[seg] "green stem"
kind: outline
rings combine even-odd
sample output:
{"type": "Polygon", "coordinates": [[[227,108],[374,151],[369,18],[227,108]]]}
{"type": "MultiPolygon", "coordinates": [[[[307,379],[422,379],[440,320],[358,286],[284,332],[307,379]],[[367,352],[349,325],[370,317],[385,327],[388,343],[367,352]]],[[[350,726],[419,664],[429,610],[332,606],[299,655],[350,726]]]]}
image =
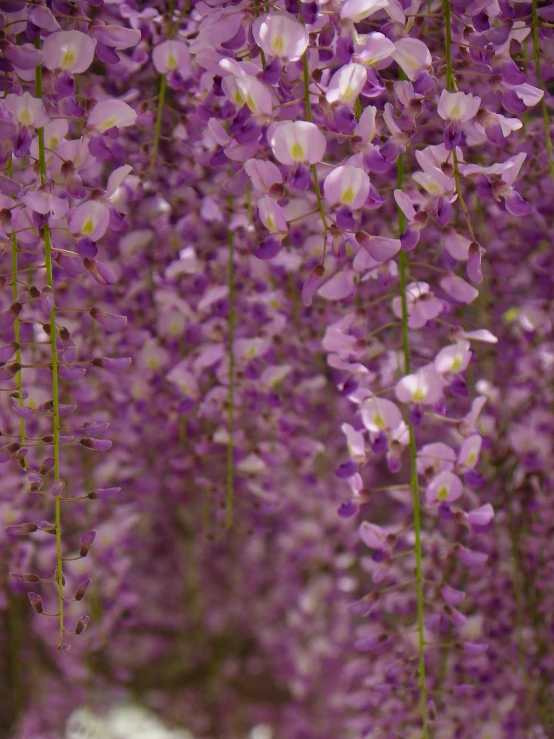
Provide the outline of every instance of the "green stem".
{"type": "MultiPolygon", "coordinates": [[[[54,304],[49,316],[52,378],[54,476],[55,483],[60,480],[60,427],[59,404],[58,361],[56,342],[57,334],[55,304],[55,297],[54,304]]],[[[64,629],[63,564],[61,546],[61,495],[55,495],[56,556],[57,560],[57,586],[58,592],[59,626],[57,648],[61,651],[64,629]]],[[[54,295],[53,267],[52,262],[52,246],[49,226],[47,222],[44,226],[45,264],[47,283],[54,295]]],[[[47,179],[46,169],[44,135],[44,128],[38,128],[38,141],[40,180],[41,184],[45,184],[47,179]]],[[[37,98],[42,98],[43,93],[42,78],[42,69],[39,65],[36,69],[36,90],[37,98]]],[[[35,42],[35,47],[40,48],[40,37],[35,42]]]]}
{"type": "Polygon", "coordinates": [[[232,527],[233,521],[234,489],[234,441],[233,437],[234,421],[235,362],[234,347],[235,312],[234,245],[234,231],[228,230],[228,278],[229,300],[228,325],[228,357],[229,361],[228,376],[228,403],[227,416],[228,430],[227,453],[227,490],[226,513],[226,529],[228,530],[232,527]]]}
{"type": "MultiPolygon", "coordinates": [[[[18,265],[18,248],[16,235],[12,231],[11,238],[12,276],[12,293],[13,301],[16,302],[18,293],[17,281],[18,265]]],[[[20,341],[20,320],[18,315],[14,321],[14,339],[18,346],[16,353],[16,362],[21,365],[21,351],[19,347],[20,341]]],[[[22,369],[17,374],[17,379],[18,401],[20,407],[23,407],[22,376],[22,369]]],[[[20,429],[21,445],[24,446],[26,438],[25,433],[25,422],[22,417],[20,420],[20,429]]],[[[13,179],[13,161],[10,155],[8,162],[8,176],[13,179]]]]}
{"type": "Polygon", "coordinates": [[[168,32],[167,36],[169,40],[173,36],[174,32],[173,24],[174,22],[175,0],[170,0],[169,7],[169,19],[168,32]]]}
{"type": "Polygon", "coordinates": [[[308,50],[306,50],[302,56],[303,70],[304,93],[304,97],[306,112],[306,119],[308,122],[312,122],[312,115],[310,95],[309,88],[310,81],[309,77],[308,56],[308,50]]]}
{"type": "MultiPolygon", "coordinates": [[[[457,89],[456,83],[453,72],[452,57],[451,51],[452,47],[451,10],[449,0],[443,0],[443,7],[445,18],[445,42],[446,64],[446,88],[449,93],[457,89]]],[[[472,240],[476,241],[475,234],[471,222],[468,209],[461,191],[459,179],[459,169],[456,148],[453,152],[454,177],[456,190],[460,204],[462,208],[470,235],[472,240]]]]}
{"type": "Polygon", "coordinates": [[[550,130],[549,114],[545,98],[545,89],[540,66],[540,55],[538,25],[537,0],[532,0],[532,24],[533,54],[535,63],[537,83],[539,88],[543,91],[543,96],[541,101],[542,115],[544,124],[545,142],[548,155],[549,164],[549,168],[552,180],[554,183],[554,165],[553,148],[550,130]]]}
{"type": "Polygon", "coordinates": [[[166,76],[165,74],[160,77],[160,87],[158,99],[158,105],[156,118],[154,140],[149,166],[149,175],[152,171],[157,157],[161,132],[161,128],[164,104],[165,104],[166,82],[167,84],[166,76]]]}
{"type": "MultiPolygon", "coordinates": [[[[428,739],[427,702],[424,651],[425,646],[424,627],[424,604],[422,562],[421,527],[421,516],[418,478],[416,461],[417,451],[414,425],[409,420],[410,483],[413,499],[414,519],[417,595],[417,621],[419,664],[420,705],[423,732],[422,739],[428,739]]],[[[398,259],[402,320],[402,343],[404,359],[404,372],[409,375],[411,368],[408,323],[408,310],[406,289],[407,285],[407,262],[406,253],[401,250],[398,259]]],[[[400,155],[397,165],[397,177],[398,187],[402,188],[404,177],[404,166],[403,155],[400,155]]],[[[398,213],[398,225],[400,234],[404,231],[406,225],[405,216],[399,208],[398,213]]]]}
{"type": "MultiPolygon", "coordinates": [[[[321,218],[323,229],[323,254],[321,264],[324,263],[325,257],[328,227],[322,200],[317,173],[316,165],[312,163],[311,168],[318,209],[321,218]]],[[[308,51],[307,49],[302,56],[303,66],[304,96],[306,111],[306,119],[309,123],[313,122],[309,88],[310,81],[309,76],[308,59],[307,55],[308,51]]]]}
{"type": "MultiPolygon", "coordinates": [[[[254,0],[254,13],[256,18],[259,17],[260,12],[259,1],[260,0],[254,0]]],[[[262,67],[265,68],[266,64],[266,60],[264,51],[260,46],[259,48],[260,54],[260,58],[262,63],[262,67]]]]}

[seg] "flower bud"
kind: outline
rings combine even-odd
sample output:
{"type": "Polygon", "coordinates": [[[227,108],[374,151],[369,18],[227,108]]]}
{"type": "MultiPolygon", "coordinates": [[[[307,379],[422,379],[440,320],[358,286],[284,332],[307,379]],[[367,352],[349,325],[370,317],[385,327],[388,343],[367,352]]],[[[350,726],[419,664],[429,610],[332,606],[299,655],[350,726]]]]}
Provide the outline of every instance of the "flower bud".
{"type": "Polygon", "coordinates": [[[21,536],[36,532],[38,528],[37,524],[31,523],[24,523],[17,525],[10,525],[5,528],[6,532],[11,535],[16,536],[21,536]]]}
{"type": "Polygon", "coordinates": [[[96,530],[91,530],[84,533],[81,538],[80,543],[80,548],[79,553],[81,557],[86,557],[94,540],[96,536],[96,530]]]}
{"type": "Polygon", "coordinates": [[[124,329],[127,323],[127,317],[125,316],[108,313],[94,307],[89,312],[92,318],[102,325],[108,332],[114,332],[124,329]]]}
{"type": "Polygon", "coordinates": [[[84,447],[89,449],[103,452],[109,450],[113,443],[109,440],[99,439],[95,439],[91,437],[85,437],[79,440],[79,444],[84,447]]]}
{"type": "Polygon", "coordinates": [[[22,577],[25,582],[30,583],[37,583],[41,581],[41,578],[37,575],[33,573],[24,573],[22,577]]]}
{"type": "Polygon", "coordinates": [[[93,500],[106,500],[110,498],[113,494],[117,494],[121,489],[120,487],[112,487],[114,488],[98,489],[94,490],[88,493],[87,498],[93,500]]]}
{"type": "Polygon", "coordinates": [[[28,597],[33,608],[37,614],[43,614],[44,610],[43,602],[41,596],[33,592],[28,593],[28,597]]]}
{"type": "Polygon", "coordinates": [[[55,461],[53,457],[48,457],[43,460],[39,473],[40,475],[44,475],[53,468],[55,461]]]}
{"type": "Polygon", "coordinates": [[[0,364],[3,364],[10,359],[20,346],[15,342],[11,343],[0,347],[0,364]]]}
{"type": "Polygon", "coordinates": [[[131,364],[133,360],[129,357],[113,358],[103,357],[93,358],[92,362],[93,366],[115,373],[124,372],[131,364]]]}
{"type": "Polygon", "coordinates": [[[78,601],[82,600],[86,593],[88,588],[92,582],[92,578],[87,578],[79,584],[74,596],[74,600],[78,601]]]}
{"type": "Polygon", "coordinates": [[[308,307],[311,306],[314,294],[320,285],[325,273],[324,265],[317,264],[311,271],[302,289],[302,298],[304,305],[308,307]]]}
{"type": "Polygon", "coordinates": [[[86,628],[90,620],[89,616],[85,615],[80,617],[75,627],[74,631],[75,635],[80,635],[86,628]]]}

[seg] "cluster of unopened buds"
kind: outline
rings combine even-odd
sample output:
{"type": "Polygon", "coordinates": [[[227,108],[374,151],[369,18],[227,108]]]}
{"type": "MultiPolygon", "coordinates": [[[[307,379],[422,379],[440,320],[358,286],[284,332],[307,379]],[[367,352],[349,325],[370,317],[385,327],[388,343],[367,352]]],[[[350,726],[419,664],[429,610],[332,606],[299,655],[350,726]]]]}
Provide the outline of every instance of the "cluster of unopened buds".
{"type": "Polygon", "coordinates": [[[93,322],[108,333],[122,331],[127,317],[103,309],[99,304],[75,305],[80,291],[72,287],[71,281],[84,274],[103,287],[114,283],[117,275],[99,257],[98,243],[108,230],[119,231],[125,228],[125,219],[112,202],[132,166],[115,167],[104,183],[104,163],[119,129],[135,124],[136,112],[122,100],[85,98],[77,93],[77,75],[87,72],[96,55],[101,59],[138,42],[141,33],[100,24],[90,34],[76,28],[62,29],[49,7],[36,5],[9,29],[16,37],[23,29],[30,43],[19,44],[3,40],[5,94],[0,103],[3,175],[0,189],[4,262],[1,328],[5,343],[2,348],[2,390],[10,400],[4,416],[2,463],[15,458],[27,477],[28,492],[48,497],[53,522],[13,523],[6,528],[11,537],[43,532],[55,536],[56,544],[51,563],[53,574],[11,573],[28,583],[53,583],[57,590],[57,611],[46,613],[42,596],[32,591],[28,596],[36,613],[58,617],[58,650],[69,649],[63,634],[81,634],[90,618],[82,614],[71,631],[64,625],[65,604],[82,600],[91,581],[88,577],[78,584],[72,599],[66,595],[67,562],[86,557],[97,533],[92,529],[81,535],[77,554],[65,553],[75,534],[63,539],[62,516],[68,502],[104,499],[120,489],[110,488],[81,492],[67,482],[68,467],[63,452],[77,445],[86,450],[107,451],[112,441],[100,438],[110,423],[87,419],[69,399],[70,388],[95,367],[115,373],[128,369],[132,359],[123,357],[83,356],[72,334],[76,316],[89,315],[83,330],[91,332],[93,322]]]}

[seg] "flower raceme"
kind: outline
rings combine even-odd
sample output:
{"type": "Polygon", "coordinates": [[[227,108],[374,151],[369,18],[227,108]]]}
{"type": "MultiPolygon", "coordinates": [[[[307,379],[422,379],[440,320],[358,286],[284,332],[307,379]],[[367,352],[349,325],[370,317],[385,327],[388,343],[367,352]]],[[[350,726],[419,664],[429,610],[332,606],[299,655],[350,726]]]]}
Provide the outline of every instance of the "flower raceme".
{"type": "MultiPolygon", "coordinates": [[[[175,720],[174,705],[191,705],[195,735],[247,736],[262,711],[276,738],[323,736],[485,739],[485,734],[546,737],[552,675],[548,646],[551,505],[552,274],[550,214],[553,170],[548,124],[548,60],[553,54],[549,8],[506,2],[421,4],[386,0],[348,0],[338,3],[160,3],[150,7],[96,1],[77,7],[49,0],[42,3],[7,3],[0,13],[2,64],[0,115],[0,284],[1,462],[8,471],[0,510],[8,526],[6,550],[15,579],[4,604],[33,583],[30,604],[46,626],[24,645],[32,660],[35,644],[80,634],[89,659],[66,654],[63,672],[75,677],[75,695],[91,683],[111,693],[124,683],[156,695],[160,710],[175,720]],[[171,682],[174,658],[189,664],[193,632],[199,679],[171,682]],[[237,618],[237,602],[255,605],[257,619],[237,618]],[[141,668],[145,649],[157,657],[152,677],[141,668]],[[86,455],[107,450],[115,441],[105,461],[92,465],[86,455]],[[266,686],[267,695],[247,689],[251,678],[266,686]],[[95,604],[90,625],[80,602],[95,604]]],[[[52,672],[42,702],[26,670],[13,694],[30,696],[21,735],[58,736],[59,684],[52,672]]]]}

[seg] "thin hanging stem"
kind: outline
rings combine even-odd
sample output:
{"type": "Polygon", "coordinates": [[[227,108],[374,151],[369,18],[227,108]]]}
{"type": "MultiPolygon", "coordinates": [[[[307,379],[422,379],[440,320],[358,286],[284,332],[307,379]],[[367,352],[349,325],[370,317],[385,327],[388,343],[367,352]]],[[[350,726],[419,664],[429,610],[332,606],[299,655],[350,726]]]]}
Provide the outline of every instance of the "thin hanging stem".
{"type": "Polygon", "coordinates": [[[161,133],[162,118],[165,100],[166,86],[167,84],[166,75],[162,74],[160,80],[160,85],[155,126],[154,140],[149,165],[149,174],[151,174],[157,158],[161,133]]]}
{"type": "MultiPolygon", "coordinates": [[[[57,336],[55,302],[54,298],[54,304],[49,316],[50,326],[51,365],[52,372],[53,434],[54,477],[56,483],[60,480],[60,425],[59,402],[58,363],[56,340],[57,336]]],[[[57,649],[61,650],[64,631],[63,559],[61,548],[61,495],[55,495],[55,518],[58,598],[59,606],[59,627],[57,649]]],[[[54,296],[52,249],[49,224],[44,224],[45,263],[47,282],[54,296]]],[[[38,128],[38,142],[40,179],[41,184],[45,184],[47,178],[45,157],[44,128],[38,128]]],[[[36,69],[36,92],[37,98],[42,98],[43,91],[42,82],[42,69],[39,65],[36,69]]],[[[40,48],[40,36],[35,42],[36,48],[40,48]]]]}
{"type": "Polygon", "coordinates": [[[234,231],[228,230],[228,278],[229,300],[228,325],[228,400],[227,417],[228,429],[227,452],[227,482],[226,519],[226,529],[228,530],[232,527],[233,521],[234,491],[234,441],[233,437],[234,421],[235,362],[234,345],[235,314],[234,237],[234,231]]]}
{"type": "MultiPolygon", "coordinates": [[[[424,652],[425,648],[424,625],[424,603],[422,565],[421,520],[418,477],[416,459],[417,454],[414,424],[409,420],[410,483],[412,491],[414,514],[415,549],[416,567],[417,611],[417,624],[419,663],[420,706],[423,732],[422,739],[428,739],[427,702],[424,652]]],[[[407,262],[406,253],[401,250],[398,259],[402,320],[402,342],[405,370],[406,374],[410,373],[411,365],[408,326],[408,310],[406,289],[407,285],[407,262]]],[[[402,153],[397,162],[397,177],[398,187],[402,189],[404,177],[404,163],[402,153]]],[[[399,232],[403,234],[406,224],[405,217],[402,211],[398,208],[398,222],[399,232]]]]}
{"type": "MultiPolygon", "coordinates": [[[[446,88],[449,93],[457,89],[453,72],[452,57],[451,51],[452,43],[451,14],[450,0],[443,0],[443,7],[445,18],[445,36],[446,58],[446,88]]],[[[471,222],[468,209],[461,191],[459,179],[459,169],[456,148],[453,151],[453,162],[455,186],[459,201],[463,211],[468,229],[472,240],[476,241],[475,234],[471,222]]]]}
{"type": "Polygon", "coordinates": [[[536,75],[538,87],[544,92],[541,101],[542,114],[544,125],[545,141],[548,157],[549,169],[552,180],[554,183],[554,166],[553,147],[550,132],[550,126],[549,115],[545,97],[545,88],[542,76],[540,64],[540,55],[538,27],[539,23],[537,9],[537,0],[532,0],[532,27],[533,53],[536,71],[536,75]]]}
{"type": "MultiPolygon", "coordinates": [[[[18,248],[16,235],[12,230],[11,239],[12,287],[12,293],[13,301],[17,302],[18,266],[18,248]]],[[[15,355],[16,361],[20,366],[22,363],[20,345],[20,319],[18,314],[14,321],[14,339],[18,346],[15,355]]],[[[23,408],[22,375],[21,369],[17,374],[18,405],[23,408]]],[[[25,422],[23,418],[20,418],[20,431],[21,445],[24,446],[26,441],[25,432],[25,422]]],[[[8,176],[13,179],[13,162],[11,154],[8,160],[8,176]]]]}
{"type": "MultiPolygon", "coordinates": [[[[328,225],[323,206],[316,165],[312,163],[311,168],[318,210],[321,218],[323,229],[323,253],[321,263],[323,266],[325,259],[326,245],[327,241],[328,225]]],[[[303,68],[304,94],[306,113],[306,120],[313,123],[309,87],[310,83],[308,63],[307,49],[302,56],[303,68]]]]}
{"type": "MultiPolygon", "coordinates": [[[[160,85],[159,92],[154,135],[154,139],[148,171],[151,175],[157,157],[161,135],[162,120],[167,86],[167,78],[166,74],[162,74],[160,78],[160,85]]],[[[169,8],[169,21],[167,39],[171,39],[175,32],[174,25],[174,11],[175,1],[171,0],[169,8]]]]}
{"type": "MultiPolygon", "coordinates": [[[[259,6],[260,0],[254,0],[254,13],[256,18],[259,17],[260,12],[260,8],[259,6]]],[[[266,60],[264,50],[260,47],[259,46],[260,55],[260,59],[262,64],[262,68],[265,68],[266,64],[266,60]]]]}

